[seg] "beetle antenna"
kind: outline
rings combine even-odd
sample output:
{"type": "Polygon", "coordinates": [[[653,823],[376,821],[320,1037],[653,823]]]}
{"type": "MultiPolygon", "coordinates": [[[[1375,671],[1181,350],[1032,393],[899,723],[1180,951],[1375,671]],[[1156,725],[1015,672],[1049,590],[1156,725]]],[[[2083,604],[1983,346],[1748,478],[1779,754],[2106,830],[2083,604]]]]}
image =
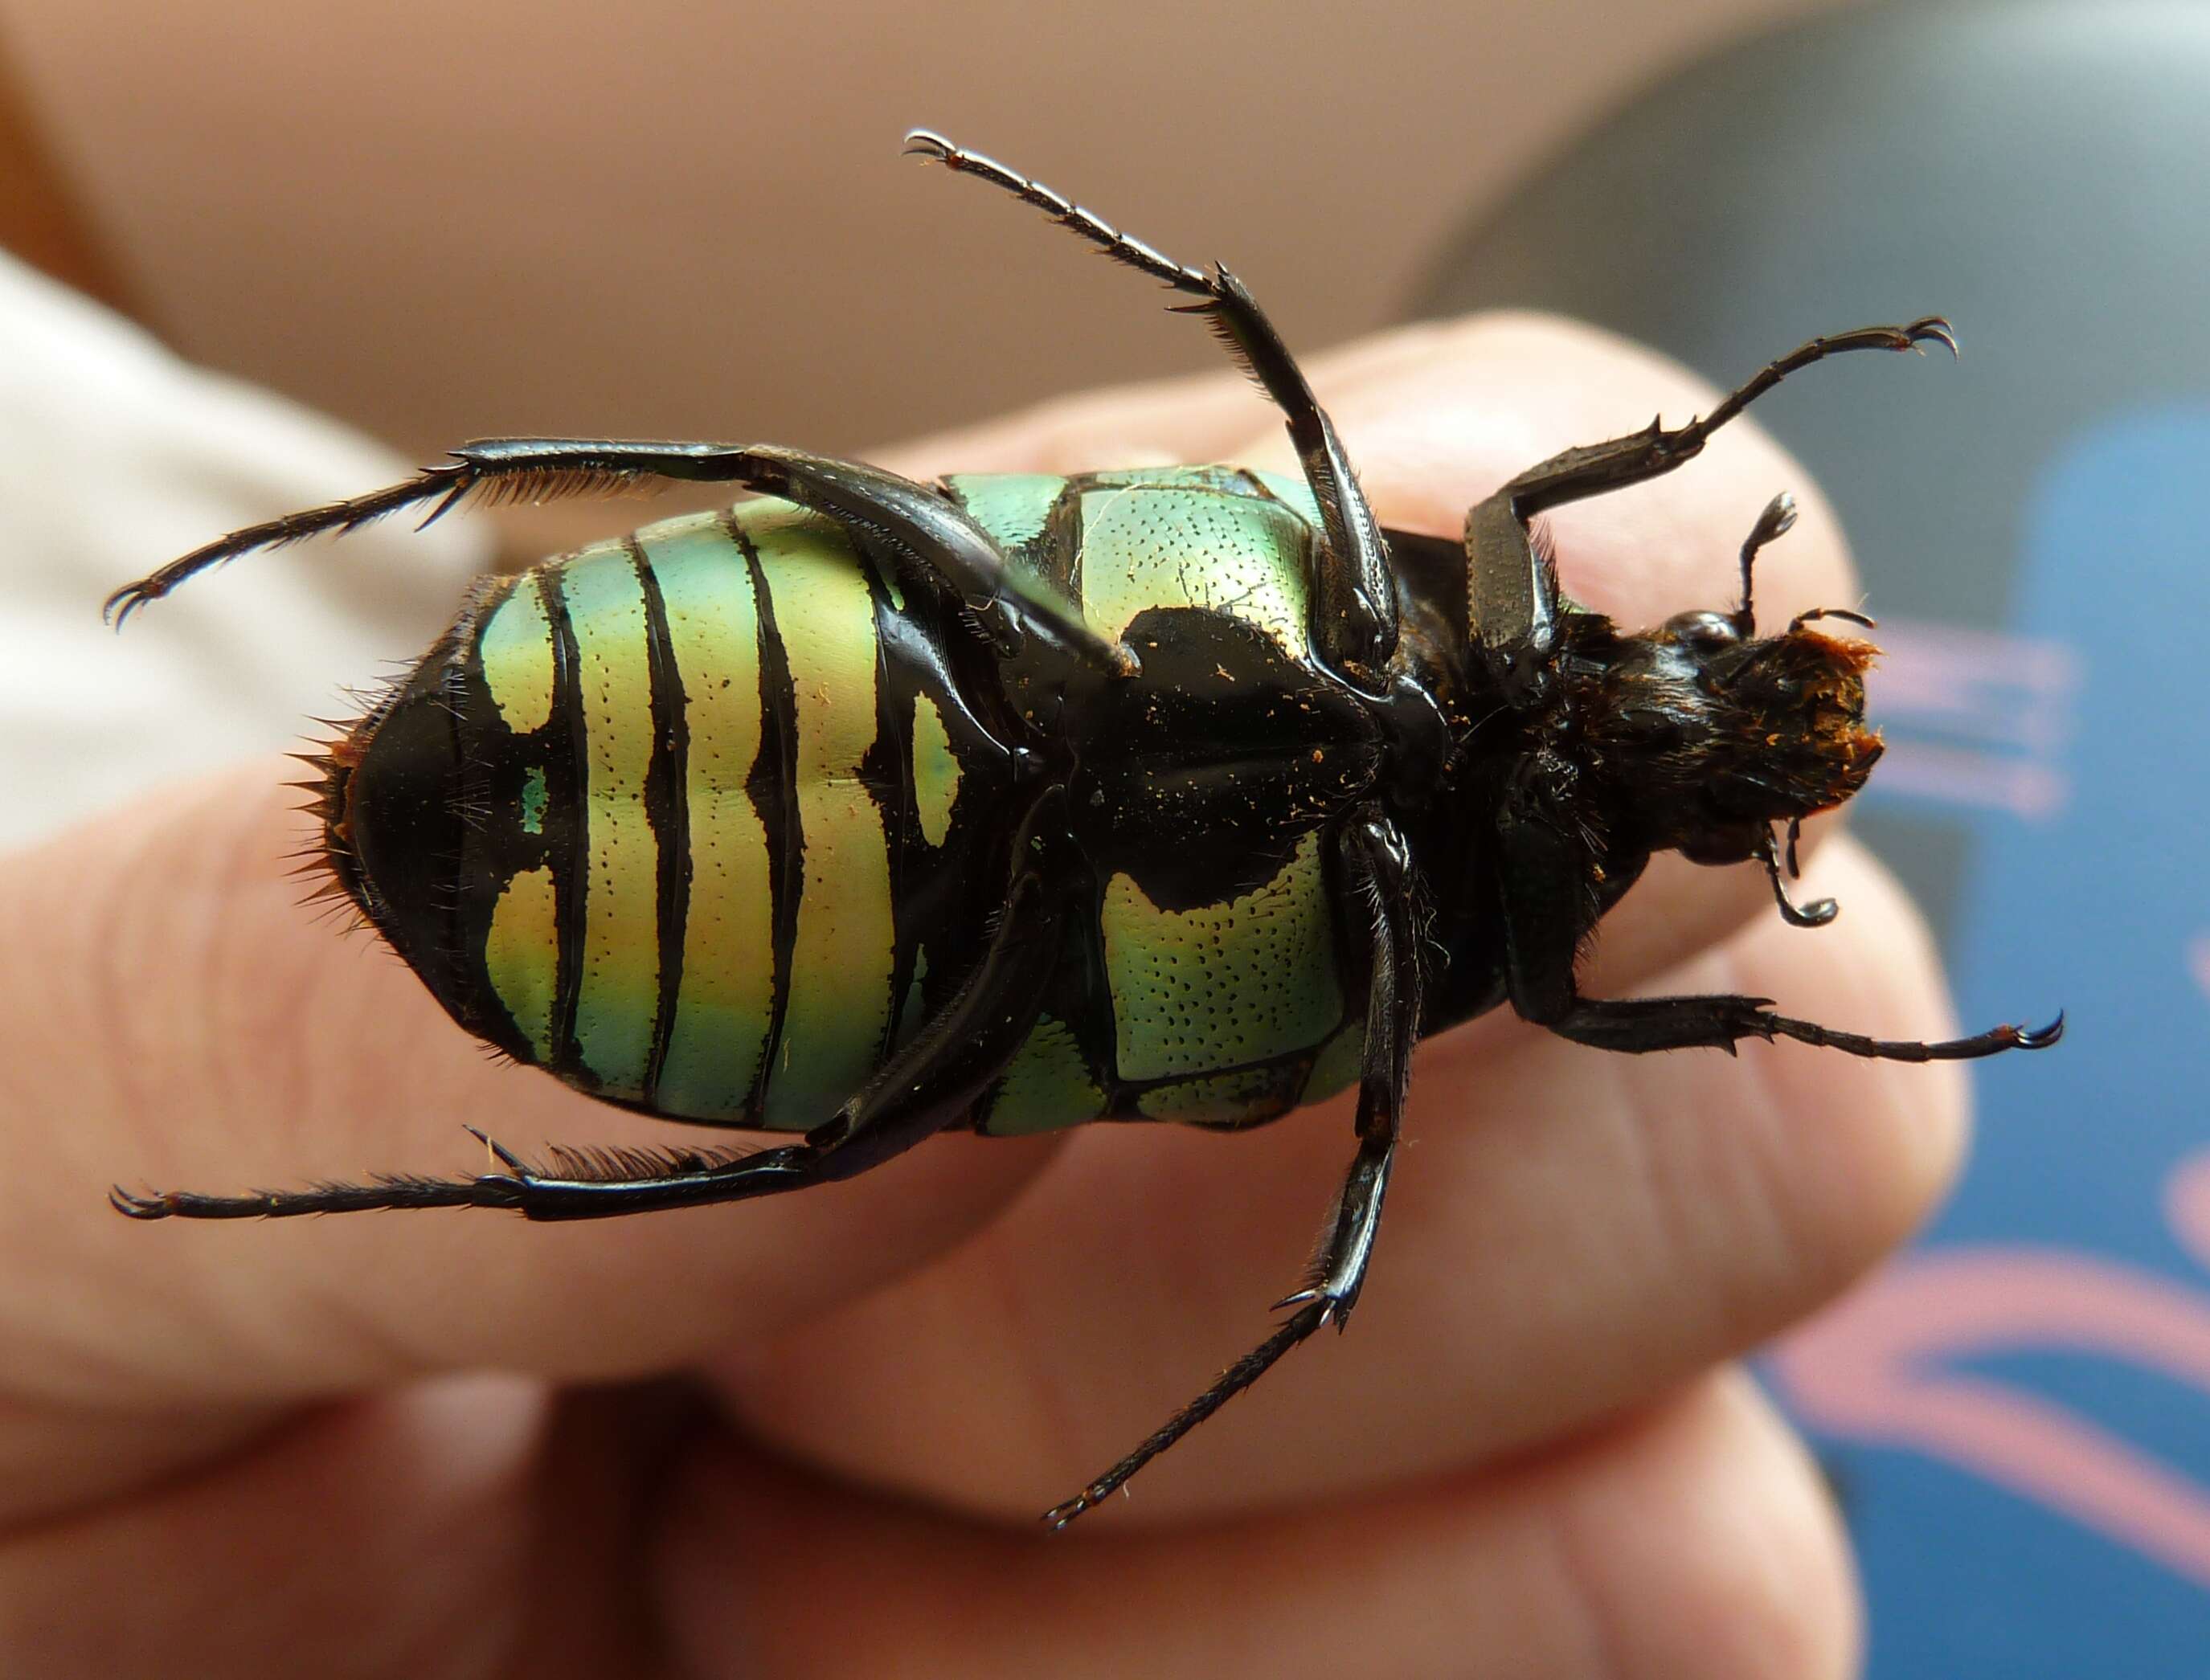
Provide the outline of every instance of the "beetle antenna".
{"type": "MultiPolygon", "coordinates": [[[[1784,919],[1791,926],[1814,928],[1831,923],[1839,913],[1839,905],[1832,897],[1813,900],[1799,908],[1789,897],[1782,876],[1779,847],[1772,831],[1767,829],[1756,855],[1766,869],[1777,904],[1784,919]]],[[[1791,822],[1788,847],[1789,873],[1796,874],[1796,830],[1800,825],[1791,822]]]]}
{"type": "Polygon", "coordinates": [[[1837,608],[1816,608],[1799,614],[1790,623],[1790,634],[1794,633],[1807,623],[1821,618],[1839,618],[1869,629],[1876,628],[1876,622],[1869,616],[1851,610],[1837,608]]]}
{"type": "Polygon", "coordinates": [[[1754,563],[1760,550],[1789,531],[1796,523],[1799,509],[1791,494],[1784,491],[1775,496],[1764,509],[1739,551],[1742,581],[1742,604],[1730,617],[1737,632],[1745,641],[1754,635],[1753,583],[1754,563]]]}

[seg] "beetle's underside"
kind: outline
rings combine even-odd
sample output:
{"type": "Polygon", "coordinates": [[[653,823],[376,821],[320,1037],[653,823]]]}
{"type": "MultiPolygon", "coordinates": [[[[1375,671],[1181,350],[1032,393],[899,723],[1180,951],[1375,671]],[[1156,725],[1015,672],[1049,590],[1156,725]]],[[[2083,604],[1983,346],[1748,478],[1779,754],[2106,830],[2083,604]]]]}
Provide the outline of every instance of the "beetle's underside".
{"type": "Polygon", "coordinates": [[[1785,376],[1835,352],[1955,343],[1938,318],[1817,339],[1760,371],[1702,418],[1569,450],[1522,473],[1470,513],[1464,549],[1378,526],[1330,422],[1274,328],[1233,274],[1185,268],[1006,167],[917,130],[909,148],[1010,191],[1183,295],[1285,413],[1301,479],[1205,468],[919,485],[871,467],[765,447],[517,438],[471,444],[403,485],[233,533],[117,593],[118,619],[214,563],[403,509],[685,481],[724,483],[776,499],[661,525],[481,588],[422,665],[325,759],[321,808],[337,880],[465,1027],[583,1090],[667,1117],[802,1133],[766,1150],[559,1154],[542,1169],[493,1144],[502,1171],[450,1181],[408,1177],[240,1196],[115,1193],[132,1216],[223,1218],[395,1207],[492,1207],[554,1220],[746,1199],[854,1176],[951,1126],[1015,1132],[1111,1117],[1245,1126],[1355,1082],[1356,1151],[1318,1257],[1271,1336],[1049,1519],[1069,1522],[1358,1299],[1391,1173],[1415,1039],[1501,1003],[1578,1043],[1633,1052],[1787,1038],[1869,1057],[1952,1060],[2054,1043],[2062,1023],[1934,1043],[1879,1041],[1788,1017],[1742,996],[1590,999],[1573,973],[1584,938],[1658,850],[1766,866],[1784,914],[1816,926],[1834,907],[1787,900],[1795,825],[1862,786],[1880,748],[1863,721],[1864,647],[1796,621],[1760,637],[1749,605],[1753,559],[1794,517],[1778,497],[1742,549],[1743,601],[1632,635],[1563,600],[1532,523],[1549,508],[1664,474],[1785,376]]]}

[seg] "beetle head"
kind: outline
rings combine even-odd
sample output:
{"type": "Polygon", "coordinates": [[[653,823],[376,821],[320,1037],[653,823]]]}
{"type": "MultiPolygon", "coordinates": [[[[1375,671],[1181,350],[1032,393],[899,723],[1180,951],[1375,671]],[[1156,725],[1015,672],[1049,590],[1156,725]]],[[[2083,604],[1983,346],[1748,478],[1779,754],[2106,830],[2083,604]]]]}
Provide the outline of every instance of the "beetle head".
{"type": "Polygon", "coordinates": [[[1870,628],[1871,621],[1845,609],[1820,609],[1797,616],[1778,635],[1757,636],[1751,602],[1751,572],[1757,551],[1794,523],[1795,504],[1784,495],[1769,505],[1742,550],[1743,602],[1734,611],[1698,611],[1679,614],[1649,633],[1621,639],[1601,662],[1603,674],[1582,713],[1581,728],[1593,756],[1654,849],[1673,848],[1697,863],[1718,864],[1758,859],[1766,864],[1784,913],[1792,921],[1817,923],[1834,913],[1827,900],[1799,912],[1781,889],[1776,825],[1788,825],[1790,870],[1795,828],[1806,817],[1839,804],[1862,788],[1883,746],[1864,721],[1863,674],[1878,651],[1868,642],[1838,638],[1810,627],[1814,620],[1839,618],[1870,628]]]}
{"type": "Polygon", "coordinates": [[[1840,804],[1861,788],[1882,749],[1877,734],[1865,727],[1863,674],[1877,651],[1869,644],[1829,637],[1797,619],[1782,635],[1745,637],[1728,615],[1706,611],[1680,614],[1649,635],[1631,638],[1604,675],[1603,696],[1584,726],[1610,778],[1662,828],[1653,840],[1702,863],[1732,863],[1764,854],[1774,823],[1790,823],[1840,804]]]}

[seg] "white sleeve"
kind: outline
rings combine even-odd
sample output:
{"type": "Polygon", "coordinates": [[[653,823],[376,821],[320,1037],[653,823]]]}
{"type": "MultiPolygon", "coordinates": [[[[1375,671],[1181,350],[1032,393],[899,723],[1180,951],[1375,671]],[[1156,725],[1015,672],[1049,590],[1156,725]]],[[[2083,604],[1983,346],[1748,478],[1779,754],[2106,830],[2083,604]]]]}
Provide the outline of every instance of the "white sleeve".
{"type": "Polygon", "coordinates": [[[0,255],[0,849],[21,844],[158,781],[300,741],[310,715],[345,718],[359,708],[347,690],[370,688],[415,659],[456,611],[467,579],[487,563],[488,541],[458,518],[418,534],[404,515],[337,541],[251,556],[147,607],[119,636],[102,624],[100,607],[107,593],[177,555],[248,523],[393,483],[411,467],[337,424],[279,397],[188,365],[136,326],[0,255]]]}

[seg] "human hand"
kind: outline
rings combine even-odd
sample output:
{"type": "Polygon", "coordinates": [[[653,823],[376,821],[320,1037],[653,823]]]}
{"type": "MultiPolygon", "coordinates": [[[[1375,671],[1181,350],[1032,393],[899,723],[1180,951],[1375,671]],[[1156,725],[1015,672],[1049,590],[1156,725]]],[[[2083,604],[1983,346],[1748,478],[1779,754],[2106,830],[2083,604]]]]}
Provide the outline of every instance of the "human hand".
{"type": "MultiPolygon", "coordinates": [[[[1827,1676],[1854,1663],[1855,1608],[1839,1532],[1806,1457],[1727,1359],[1819,1304],[1903,1236],[1939,1191],[1960,1148],[1963,1086],[1955,1069],[1868,1063],[1789,1045],[1632,1058],[1573,1047],[1497,1013],[1423,1047],[1377,1262],[1348,1341],[1320,1338],[1065,1538],[1032,1524],[1259,1337],[1332,1196],[1352,1141],[1341,1102],[1241,1136],[1100,1125],[1058,1139],[941,1138],[853,1183],[738,1207],[552,1227],[460,1213],[146,1228],[106,1210],[108,1182],[221,1191],[394,1168],[450,1174],[468,1121],[513,1142],[667,1143],[670,1129],[486,1060],[390,954],[303,915],[281,860],[312,836],[264,766],[151,798],[0,864],[0,1044],[14,1087],[0,1169],[0,1671],[40,1674],[504,1676],[1391,1674],[1827,1676]],[[653,1377],[691,1375],[716,1405],[691,1407],[653,1377]]],[[[1446,533],[1501,479],[1555,450],[1708,401],[1676,370],[1589,331],[1519,317],[1398,333],[1315,361],[1313,372],[1386,524],[1446,533]]],[[[1877,866],[1843,839],[1820,848],[1804,892],[1839,897],[1847,913],[1817,934],[1784,927],[1754,866],[1703,871],[1664,859],[1608,922],[1586,989],[1748,991],[1804,1017],[1891,1037],[1941,1037],[1947,1017],[1923,930],[1877,866]]],[[[1555,518],[1567,592],[1634,625],[1733,599],[1736,545],[1773,490],[1794,489],[1805,517],[1759,571],[1763,615],[1852,599],[1835,525],[1790,462],[1741,424],[1687,470],[1555,518]]],[[[1226,376],[1091,397],[878,458],[903,472],[1061,470],[1156,460],[1289,461],[1277,423],[1226,376]]]]}

